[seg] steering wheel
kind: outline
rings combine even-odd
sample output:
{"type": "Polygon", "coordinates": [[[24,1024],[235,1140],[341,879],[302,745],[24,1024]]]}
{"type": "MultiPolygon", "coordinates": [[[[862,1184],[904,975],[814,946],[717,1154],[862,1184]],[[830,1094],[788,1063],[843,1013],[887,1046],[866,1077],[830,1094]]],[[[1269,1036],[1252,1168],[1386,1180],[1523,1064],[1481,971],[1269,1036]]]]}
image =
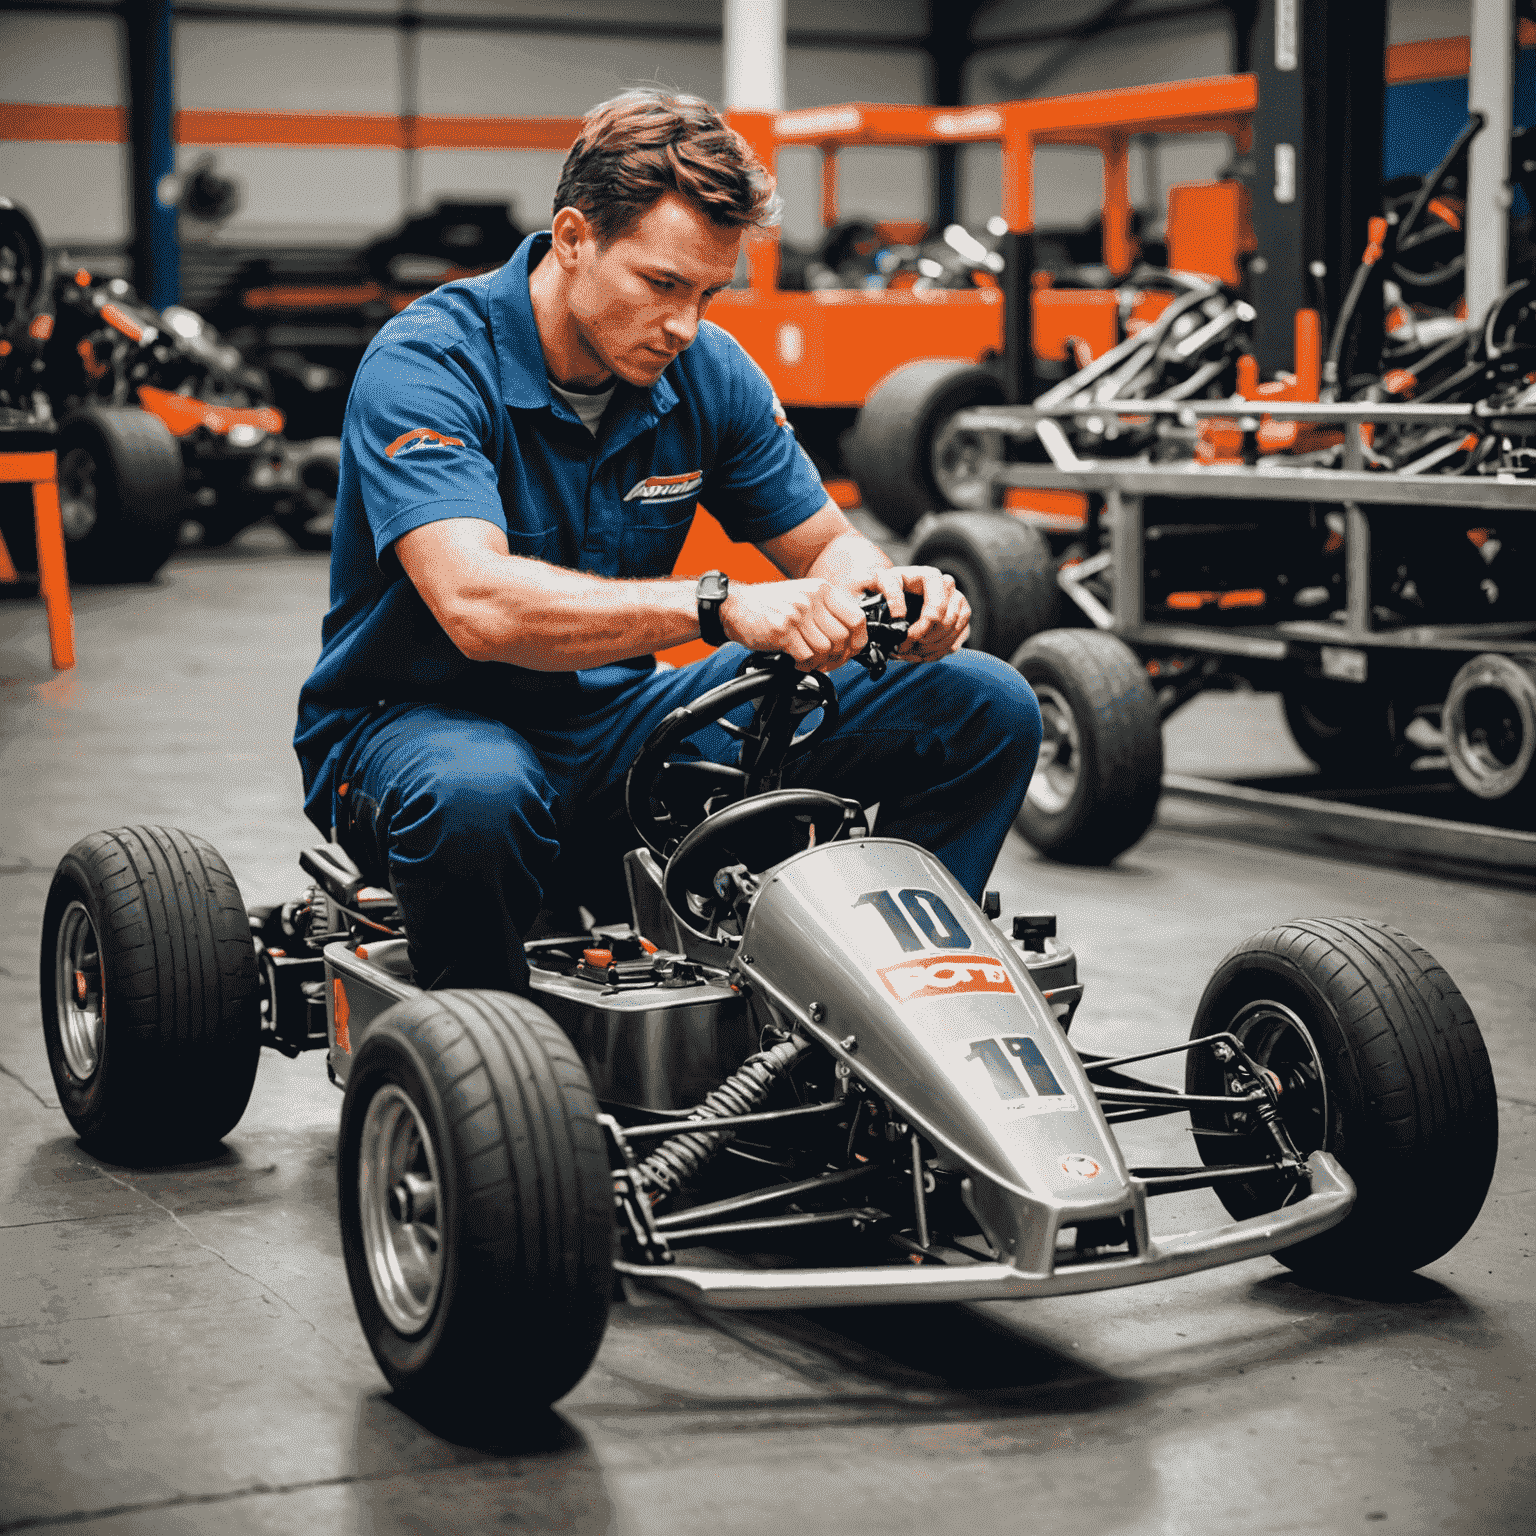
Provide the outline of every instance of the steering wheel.
{"type": "Polygon", "coordinates": [[[835,689],[828,677],[821,673],[798,674],[788,656],[756,654],[747,658],[738,676],[667,715],[647,738],[626,777],[626,808],[636,831],[657,856],[667,858],[683,837],[714,810],[721,795],[738,801],[776,787],[785,757],[835,728],[839,710],[835,689]],[[669,761],[671,752],[685,739],[709,724],[717,724],[742,743],[737,767],[698,759],[669,761]],[[751,724],[742,728],[725,717],[747,702],[755,705],[751,724]],[[820,708],[823,719],[808,730],[794,735],[796,722],[820,708]]]}
{"type": "Polygon", "coordinates": [[[839,839],[858,827],[867,827],[861,804],[824,791],[803,788],[770,790],[712,813],[690,831],[668,860],[663,877],[663,893],[677,918],[703,937],[715,938],[722,920],[743,915],[741,904],[757,888],[753,876],[798,852],[839,839]]]}

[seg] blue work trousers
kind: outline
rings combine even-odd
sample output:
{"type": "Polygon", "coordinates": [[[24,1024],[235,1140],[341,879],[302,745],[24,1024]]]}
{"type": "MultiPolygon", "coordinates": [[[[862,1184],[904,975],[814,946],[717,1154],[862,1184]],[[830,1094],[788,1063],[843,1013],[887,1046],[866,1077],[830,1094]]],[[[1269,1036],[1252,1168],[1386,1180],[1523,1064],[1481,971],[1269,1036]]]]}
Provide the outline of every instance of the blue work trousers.
{"type": "MultiPolygon", "coordinates": [[[[517,725],[457,707],[426,703],[387,706],[366,730],[348,764],[341,841],[374,880],[387,880],[403,909],[412,965],[420,985],[526,990],[529,976],[521,942],[538,916],[563,847],[622,802],[623,777],[645,738],[670,711],[735,676],[746,652],[732,643],[686,668],[658,670],[608,694],[554,704],[534,697],[518,709],[517,725]]],[[[1030,687],[1014,669],[992,655],[965,651],[929,664],[892,663],[879,681],[852,662],[834,673],[841,713],[834,732],[790,757],[783,780],[786,787],[813,786],[879,806],[879,834],[911,840],[935,853],[963,886],[978,900],[1029,783],[1041,739],[1040,711],[1030,687]]],[[[738,745],[716,724],[689,738],[705,759],[734,763],[738,745]]]]}

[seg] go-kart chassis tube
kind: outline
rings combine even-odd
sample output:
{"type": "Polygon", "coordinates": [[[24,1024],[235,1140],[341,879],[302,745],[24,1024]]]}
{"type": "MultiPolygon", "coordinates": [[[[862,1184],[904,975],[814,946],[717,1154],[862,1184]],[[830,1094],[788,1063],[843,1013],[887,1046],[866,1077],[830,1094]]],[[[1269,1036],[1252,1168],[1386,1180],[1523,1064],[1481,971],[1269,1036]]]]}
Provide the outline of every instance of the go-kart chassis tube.
{"type": "MultiPolygon", "coordinates": [[[[1228,1226],[1153,1238],[1140,1256],[1070,1265],[1050,1273],[1032,1273],[999,1263],[804,1270],[734,1270],[614,1263],[620,1273],[701,1305],[730,1310],[1022,1299],[1097,1291],[1171,1278],[1260,1256],[1300,1242],[1333,1227],[1347,1215],[1355,1200],[1354,1182],[1330,1154],[1316,1150],[1306,1161],[1312,1192],[1300,1202],[1281,1211],[1240,1220],[1228,1226]]],[[[1138,1205],[1145,1199],[1145,1187],[1137,1189],[1138,1205]]]]}

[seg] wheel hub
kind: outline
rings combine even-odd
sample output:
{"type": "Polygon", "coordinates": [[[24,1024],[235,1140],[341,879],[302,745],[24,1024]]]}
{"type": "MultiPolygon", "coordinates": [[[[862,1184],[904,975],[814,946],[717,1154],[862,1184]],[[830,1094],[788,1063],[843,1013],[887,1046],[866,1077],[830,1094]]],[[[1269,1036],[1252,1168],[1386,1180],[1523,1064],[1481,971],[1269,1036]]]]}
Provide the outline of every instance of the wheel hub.
{"type": "Polygon", "coordinates": [[[68,1069],[76,1079],[84,1083],[94,1075],[100,1063],[104,1034],[104,974],[98,938],[90,915],[82,901],[72,901],[66,909],[60,924],[57,946],[55,995],[61,1046],[68,1069]]]}
{"type": "Polygon", "coordinates": [[[430,1322],[442,1285],[444,1248],[440,1224],[440,1184],[436,1154],[419,1109],[399,1085],[387,1082],[376,1092],[367,1109],[361,1133],[357,1176],[363,1247],[374,1296],[390,1325],[402,1335],[420,1333],[430,1322]]]}
{"type": "MultiPolygon", "coordinates": [[[[1330,1118],[1326,1075],[1320,1053],[1307,1026],[1293,1010],[1277,1001],[1262,999],[1246,1004],[1229,1027],[1276,1094],[1282,1121],[1300,1156],[1328,1147],[1330,1118]]],[[[1240,1059],[1234,1059],[1224,1067],[1224,1091],[1231,1094],[1247,1093],[1247,1074],[1240,1059]]],[[[1240,1110],[1233,1115],[1234,1122],[1252,1119],[1240,1110]]]]}
{"type": "Polygon", "coordinates": [[[1536,761],[1536,671],[1519,660],[1496,652],[1475,657],[1463,666],[1452,681],[1442,713],[1447,755],[1456,780],[1473,795],[1486,800],[1504,799],[1529,780],[1536,761]]]}
{"type": "Polygon", "coordinates": [[[1034,773],[1027,792],[1027,799],[1047,815],[1058,815],[1069,805],[1077,788],[1080,768],[1081,744],[1080,734],[1070,704],[1058,690],[1046,684],[1036,684],[1035,689],[1042,719],[1042,741],[1034,773]]]}
{"type": "Polygon", "coordinates": [[[77,542],[90,535],[98,519],[97,490],[95,476],[95,462],[88,450],[76,447],[63,454],[58,467],[58,486],[61,520],[66,540],[77,542]]]}

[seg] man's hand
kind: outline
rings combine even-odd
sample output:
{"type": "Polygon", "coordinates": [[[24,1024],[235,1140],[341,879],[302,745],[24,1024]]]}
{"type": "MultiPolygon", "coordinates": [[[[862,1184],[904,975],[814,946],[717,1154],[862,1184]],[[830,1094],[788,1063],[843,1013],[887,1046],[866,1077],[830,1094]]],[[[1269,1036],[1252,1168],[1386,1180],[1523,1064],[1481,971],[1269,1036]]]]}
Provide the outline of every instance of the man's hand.
{"type": "Polygon", "coordinates": [[[783,651],[791,657],[800,671],[831,672],[852,658],[867,642],[865,621],[856,596],[825,579],[816,577],[748,585],[733,585],[718,614],[727,637],[754,651],[783,651]]]}
{"type": "Polygon", "coordinates": [[[894,653],[901,659],[914,662],[935,660],[962,649],[969,634],[971,612],[968,602],[956,587],[952,577],[932,567],[886,567],[870,574],[865,585],[878,588],[885,598],[893,619],[903,619],[906,613],[906,594],[911,593],[923,597],[922,612],[909,629],[907,641],[894,653]]]}

